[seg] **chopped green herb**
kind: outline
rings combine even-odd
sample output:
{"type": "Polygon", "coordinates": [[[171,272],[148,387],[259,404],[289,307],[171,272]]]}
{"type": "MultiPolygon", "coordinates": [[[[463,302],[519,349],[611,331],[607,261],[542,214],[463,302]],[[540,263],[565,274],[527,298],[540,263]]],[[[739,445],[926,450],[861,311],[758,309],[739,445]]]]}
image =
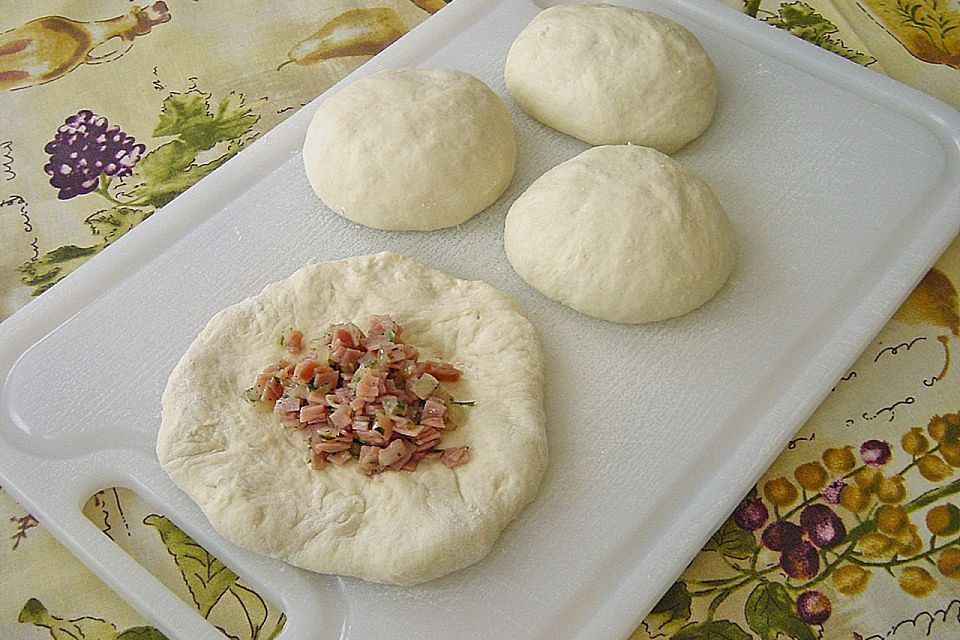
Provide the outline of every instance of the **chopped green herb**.
{"type": "Polygon", "coordinates": [[[463,406],[468,406],[472,407],[476,405],[476,401],[455,401],[451,400],[451,403],[456,405],[463,406]]]}
{"type": "Polygon", "coordinates": [[[279,346],[283,347],[285,344],[285,334],[282,333],[280,336],[279,341],[279,346]]]}
{"type": "Polygon", "coordinates": [[[318,388],[316,384],[315,384],[313,380],[311,380],[307,382],[307,387],[312,391],[317,389],[318,388]]]}
{"type": "Polygon", "coordinates": [[[249,402],[256,402],[260,400],[261,395],[256,387],[251,387],[246,389],[244,393],[244,398],[249,402]]]}

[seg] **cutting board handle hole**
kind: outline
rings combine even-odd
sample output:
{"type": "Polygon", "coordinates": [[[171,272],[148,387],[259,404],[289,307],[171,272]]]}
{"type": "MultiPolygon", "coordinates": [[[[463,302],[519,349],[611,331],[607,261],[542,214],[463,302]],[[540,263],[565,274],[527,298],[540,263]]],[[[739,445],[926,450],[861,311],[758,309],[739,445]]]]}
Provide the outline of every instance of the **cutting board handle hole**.
{"type": "Polygon", "coordinates": [[[277,637],[286,621],[283,611],[206,550],[139,494],[125,487],[109,487],[90,496],[83,506],[83,515],[138,563],[227,637],[246,639],[277,637]]]}

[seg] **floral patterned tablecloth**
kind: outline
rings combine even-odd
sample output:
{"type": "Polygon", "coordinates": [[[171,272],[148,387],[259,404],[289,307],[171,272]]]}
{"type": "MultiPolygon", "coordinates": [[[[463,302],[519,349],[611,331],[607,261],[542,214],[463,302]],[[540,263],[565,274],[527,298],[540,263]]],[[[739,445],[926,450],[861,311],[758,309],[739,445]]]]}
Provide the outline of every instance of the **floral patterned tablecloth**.
{"type": "MultiPolygon", "coordinates": [[[[0,319],[11,314],[162,207],[319,93],[443,6],[443,0],[234,0],[230,4],[203,0],[0,1],[0,319]]],[[[960,367],[951,365],[951,352],[960,337],[960,239],[953,244],[753,490],[631,637],[682,640],[960,638],[960,367]]],[[[955,0],[725,0],[751,16],[960,107],[960,7],[955,0]]],[[[0,639],[153,640],[164,637],[84,567],[5,493],[0,492],[0,520],[6,542],[0,547],[0,639]]],[[[84,512],[101,529],[230,638],[273,639],[283,627],[284,614],[132,492],[112,488],[92,496],[84,512]]]]}

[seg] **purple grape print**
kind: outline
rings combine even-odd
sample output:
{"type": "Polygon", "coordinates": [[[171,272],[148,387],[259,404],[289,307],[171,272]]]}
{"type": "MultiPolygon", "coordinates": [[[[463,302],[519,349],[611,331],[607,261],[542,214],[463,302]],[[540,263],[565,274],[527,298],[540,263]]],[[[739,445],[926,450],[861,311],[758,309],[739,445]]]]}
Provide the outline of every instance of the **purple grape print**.
{"type": "Polygon", "coordinates": [[[840,495],[842,491],[848,484],[843,480],[838,478],[830,482],[820,493],[821,498],[826,502],[830,504],[836,505],[840,504],[840,495]]]}
{"type": "Polygon", "coordinates": [[[798,615],[803,622],[813,625],[822,625],[830,616],[832,612],[832,606],[830,601],[825,595],[818,591],[810,590],[802,593],[798,596],[796,607],[798,615]]]}
{"type": "Polygon", "coordinates": [[[819,572],[820,561],[815,547],[809,541],[802,541],[797,545],[787,550],[781,556],[779,565],[790,578],[806,580],[813,578],[819,572]]]}
{"type": "Polygon", "coordinates": [[[885,465],[890,461],[892,454],[890,444],[881,440],[873,439],[863,442],[860,448],[860,455],[863,463],[871,467],[879,467],[885,465]]]}
{"type": "Polygon", "coordinates": [[[812,504],[804,509],[800,515],[800,522],[804,532],[813,544],[821,548],[831,548],[841,543],[847,534],[845,526],[840,518],[826,505],[818,504],[812,504]]]}
{"type": "MultiPolygon", "coordinates": [[[[889,432],[828,445],[797,460],[789,472],[779,463],[770,469],[704,548],[704,553],[719,553],[723,562],[697,567],[689,579],[685,573],[643,625],[651,636],[703,640],[718,638],[769,640],[791,638],[809,640],[848,636],[852,597],[867,596],[871,584],[893,585],[908,597],[922,599],[960,585],[960,479],[960,409],[930,417],[925,426],[910,425],[899,434],[889,432]]],[[[798,439],[811,443],[818,434],[803,432],[798,439]]]]}
{"type": "Polygon", "coordinates": [[[768,549],[779,552],[783,552],[798,545],[802,540],[803,531],[798,525],[784,520],[780,520],[773,523],[766,528],[761,537],[762,544],[768,549]]]}
{"type": "Polygon", "coordinates": [[[65,200],[96,190],[102,176],[121,178],[131,175],[133,168],[145,150],[145,145],[136,143],[135,139],[125,133],[117,126],[109,126],[107,119],[88,110],[82,110],[68,118],[58,129],[54,139],[43,148],[50,156],[50,161],[43,169],[50,177],[50,184],[58,189],[58,199],[65,200]]]}
{"type": "Polygon", "coordinates": [[[743,501],[733,513],[733,520],[741,529],[752,531],[758,530],[767,522],[769,515],[768,509],[760,498],[751,498],[743,501]]]}

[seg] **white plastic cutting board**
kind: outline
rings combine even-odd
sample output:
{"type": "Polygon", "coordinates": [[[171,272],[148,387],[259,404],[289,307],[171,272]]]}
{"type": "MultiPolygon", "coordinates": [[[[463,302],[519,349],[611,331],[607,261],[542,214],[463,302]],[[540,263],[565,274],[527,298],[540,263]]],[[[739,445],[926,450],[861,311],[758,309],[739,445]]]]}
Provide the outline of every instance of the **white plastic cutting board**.
{"type": "Polygon", "coordinates": [[[586,148],[520,114],[503,89],[502,66],[509,43],[538,9],[524,0],[457,0],[345,81],[391,66],[457,66],[486,80],[509,103],[519,137],[519,166],[513,185],[498,203],[459,228],[430,233],[391,233],[362,229],[332,214],[314,198],[303,175],[299,150],[315,101],[1,326],[0,482],[83,560],[175,640],[221,636],[83,518],[79,507],[92,492],[117,484],[134,489],[282,607],[290,617],[283,640],[345,637],[351,639],[619,638],[629,634],[960,229],[960,115],[934,100],[718,5],[667,0],[637,3],[679,20],[698,35],[717,64],[722,92],[711,129],[676,156],[711,182],[738,232],[738,265],[728,285],[707,306],[682,318],[646,326],[619,326],[589,319],[541,297],[514,274],[501,251],[504,213],[515,197],[542,172],[586,148]],[[214,534],[199,510],[161,473],[153,451],[166,375],[210,316],[307,263],[388,249],[398,251],[459,277],[483,279],[515,296],[540,331],[547,355],[547,407],[551,462],[540,493],[482,563],[417,588],[395,588],[307,573],[238,549],[214,534]]]}

